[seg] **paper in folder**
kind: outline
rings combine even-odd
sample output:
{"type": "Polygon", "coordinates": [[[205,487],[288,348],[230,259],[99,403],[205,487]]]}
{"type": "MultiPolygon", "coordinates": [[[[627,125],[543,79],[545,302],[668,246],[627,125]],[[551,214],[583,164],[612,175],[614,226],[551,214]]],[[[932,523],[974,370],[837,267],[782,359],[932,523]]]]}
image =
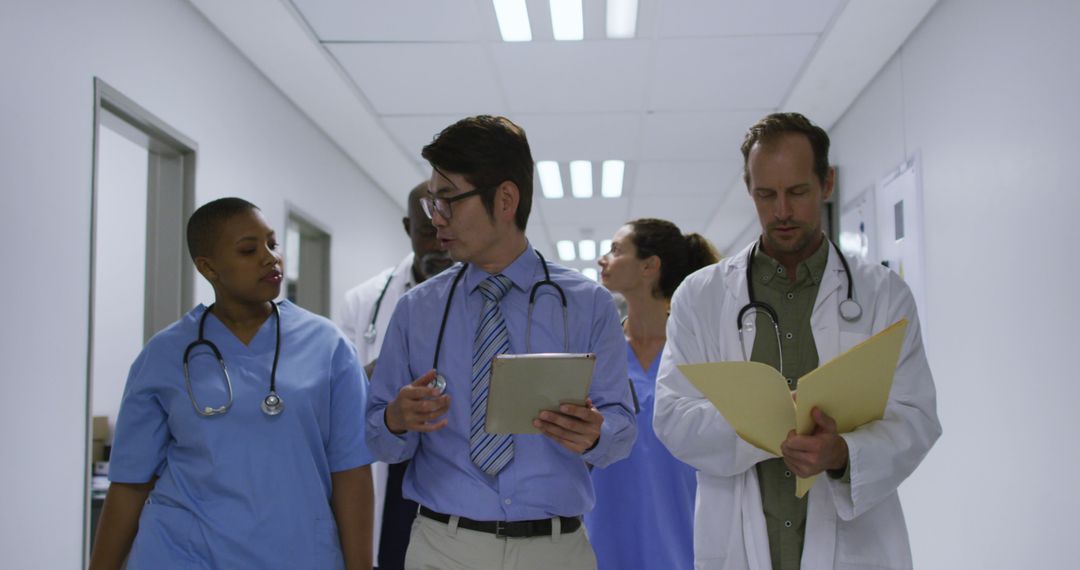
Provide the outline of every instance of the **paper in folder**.
{"type": "MultiPolygon", "coordinates": [[[[776,456],[782,456],[780,447],[791,429],[802,435],[813,433],[814,426],[810,411],[816,406],[837,422],[838,433],[846,433],[883,416],[908,322],[905,318],[800,378],[798,382],[797,403],[793,400],[785,379],[775,368],[762,363],[741,361],[680,365],[680,369],[687,378],[719,411],[740,437],[749,443],[776,456]]],[[[815,478],[806,479],[798,478],[795,495],[802,498],[812,485],[815,478]]]]}

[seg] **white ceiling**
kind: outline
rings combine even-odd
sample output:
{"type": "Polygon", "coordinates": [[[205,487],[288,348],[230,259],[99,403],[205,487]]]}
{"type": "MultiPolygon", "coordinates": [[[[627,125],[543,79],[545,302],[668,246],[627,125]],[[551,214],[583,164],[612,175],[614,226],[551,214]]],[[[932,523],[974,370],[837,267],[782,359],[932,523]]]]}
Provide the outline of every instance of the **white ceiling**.
{"type": "Polygon", "coordinates": [[[611,41],[604,37],[604,0],[585,0],[585,41],[554,42],[547,0],[527,0],[534,42],[502,43],[491,0],[237,0],[233,2],[190,0],[351,156],[381,188],[402,204],[409,189],[429,172],[418,152],[440,129],[469,114],[502,114],[525,128],[536,160],[559,160],[568,197],[552,201],[541,197],[538,180],[528,235],[538,248],[553,257],[556,239],[608,238],[625,220],[645,216],[671,219],[686,231],[703,232],[724,252],[732,252],[754,223],[750,200],[738,190],[742,163],[738,148],[746,128],[761,116],[779,109],[812,110],[811,119],[830,127],[937,0],[639,0],[637,38],[611,41]],[[568,160],[594,160],[594,188],[599,189],[600,160],[621,159],[628,162],[622,198],[570,198],[568,160]],[[342,124],[365,128],[363,137],[350,133],[342,124]]]}

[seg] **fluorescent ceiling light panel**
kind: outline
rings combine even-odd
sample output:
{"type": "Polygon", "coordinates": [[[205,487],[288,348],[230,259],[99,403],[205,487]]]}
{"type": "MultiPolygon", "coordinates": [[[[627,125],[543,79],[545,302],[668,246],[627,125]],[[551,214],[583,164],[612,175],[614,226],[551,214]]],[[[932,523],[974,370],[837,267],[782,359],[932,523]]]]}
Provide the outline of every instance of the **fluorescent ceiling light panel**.
{"type": "Polygon", "coordinates": [[[606,31],[608,39],[627,39],[635,37],[638,6],[637,0],[607,0],[606,15],[606,31]]]}
{"type": "Polygon", "coordinates": [[[612,240],[608,239],[600,241],[600,246],[599,255],[604,256],[611,251],[612,240]]]}
{"type": "Polygon", "coordinates": [[[581,260],[590,261],[596,259],[596,241],[589,239],[584,240],[580,240],[578,244],[578,253],[581,260]]]}
{"type": "Polygon", "coordinates": [[[575,252],[575,245],[573,241],[569,240],[559,240],[556,244],[559,257],[563,261],[574,261],[576,257],[575,252]]]}
{"type": "Polygon", "coordinates": [[[551,199],[556,199],[564,197],[564,193],[559,165],[557,161],[537,161],[536,166],[542,189],[543,197],[551,199]]]}
{"type": "Polygon", "coordinates": [[[592,166],[590,161],[578,160],[580,161],[571,161],[569,164],[573,196],[577,198],[591,198],[593,194],[592,177],[592,166]]]}
{"type": "Polygon", "coordinates": [[[598,281],[598,273],[596,268],[589,267],[581,269],[581,273],[588,278],[594,281],[598,281]]]}
{"type": "Polygon", "coordinates": [[[532,40],[532,36],[527,7],[526,0],[492,0],[503,41],[510,42],[526,42],[532,40]]]}
{"type": "Polygon", "coordinates": [[[619,198],[622,194],[625,165],[623,160],[605,160],[602,164],[602,177],[601,196],[608,198],[619,198]]]}
{"type": "Polygon", "coordinates": [[[584,39],[583,7],[582,0],[549,0],[554,40],[562,41],[574,41],[584,39]]]}

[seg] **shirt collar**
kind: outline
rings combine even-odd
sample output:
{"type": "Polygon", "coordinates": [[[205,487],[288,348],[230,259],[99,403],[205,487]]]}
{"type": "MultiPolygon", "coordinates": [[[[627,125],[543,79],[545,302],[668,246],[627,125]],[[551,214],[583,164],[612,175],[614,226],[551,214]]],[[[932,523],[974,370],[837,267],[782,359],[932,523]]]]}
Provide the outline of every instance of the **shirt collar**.
{"type": "MultiPolygon", "coordinates": [[[[526,242],[526,249],[509,265],[500,272],[512,282],[513,286],[522,291],[528,291],[534,282],[540,261],[530,243],[526,242]]],[[[470,264],[465,275],[467,291],[473,292],[479,283],[492,275],[480,269],[476,265],[470,264]]]]}
{"type": "MultiPolygon", "coordinates": [[[[802,283],[817,285],[821,282],[828,260],[829,243],[828,239],[823,239],[817,250],[808,258],[800,263],[796,269],[796,286],[802,283]]],[[[786,274],[786,269],[776,260],[764,252],[759,240],[752,260],[753,266],[752,270],[756,280],[768,285],[775,277],[782,277],[784,286],[789,286],[790,282],[786,274]]]]}

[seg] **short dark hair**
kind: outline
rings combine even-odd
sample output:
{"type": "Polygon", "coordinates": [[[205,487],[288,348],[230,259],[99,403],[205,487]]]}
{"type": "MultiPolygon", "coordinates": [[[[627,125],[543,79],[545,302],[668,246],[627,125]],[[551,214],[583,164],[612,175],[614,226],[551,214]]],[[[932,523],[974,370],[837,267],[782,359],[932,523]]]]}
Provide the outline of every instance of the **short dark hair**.
{"type": "Polygon", "coordinates": [[[258,207],[244,199],[233,197],[226,197],[209,202],[198,208],[188,220],[186,231],[187,244],[190,256],[194,262],[196,257],[209,255],[219,237],[221,226],[233,216],[250,211],[259,211],[258,207]]]}
{"type": "Polygon", "coordinates": [[[698,233],[685,234],[671,221],[649,218],[641,218],[626,223],[632,230],[631,240],[635,247],[638,259],[646,259],[654,255],[660,258],[661,264],[660,276],[656,292],[664,298],[670,299],[676,289],[689,274],[703,267],[718,262],[719,256],[711,243],[698,233]]]}
{"type": "Polygon", "coordinates": [[[509,180],[516,184],[519,191],[519,201],[515,217],[515,224],[521,231],[525,230],[531,209],[533,190],[533,161],[530,148],[524,130],[505,117],[481,115],[463,119],[445,128],[427,145],[422,149],[422,157],[438,170],[462,175],[471,184],[485,191],[480,194],[483,203],[490,216],[494,211],[494,189],[503,182],[509,180]]]}
{"type": "Polygon", "coordinates": [[[802,114],[791,112],[786,113],[773,113],[763,118],[748,129],[741,147],[744,160],[744,181],[748,187],[750,183],[748,167],[749,154],[753,146],[760,142],[764,144],[775,140],[785,134],[802,134],[807,137],[814,155],[814,172],[821,184],[825,184],[829,168],[828,155],[830,140],[825,130],[814,124],[802,114]]]}

